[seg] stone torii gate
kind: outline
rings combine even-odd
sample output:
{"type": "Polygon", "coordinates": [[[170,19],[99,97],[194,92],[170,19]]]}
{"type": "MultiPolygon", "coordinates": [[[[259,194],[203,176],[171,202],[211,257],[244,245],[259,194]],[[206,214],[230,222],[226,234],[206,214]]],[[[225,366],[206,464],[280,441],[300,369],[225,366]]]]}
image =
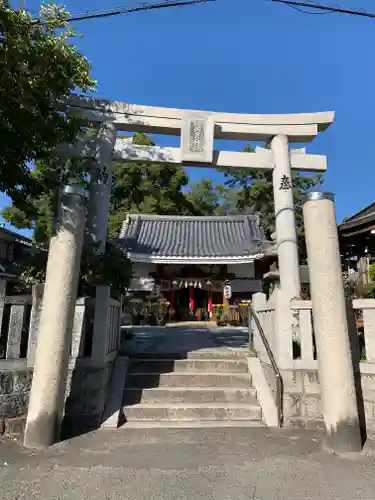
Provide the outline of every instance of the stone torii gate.
{"type": "Polygon", "coordinates": [[[88,225],[93,241],[104,244],[107,236],[108,209],[112,175],[110,160],[128,162],[151,163],[155,162],[176,165],[208,167],[246,168],[261,170],[273,170],[273,180],[276,226],[276,236],[281,286],[288,297],[299,297],[301,291],[295,218],[291,175],[291,171],[326,172],[326,156],[306,154],[304,149],[289,150],[289,143],[309,143],[333,122],[334,112],[291,114],[259,115],[196,111],[137,105],[72,96],[69,101],[68,110],[81,119],[100,124],[98,139],[80,139],[76,144],[59,147],[59,153],[63,156],[92,160],[92,180],[90,188],[90,204],[88,214],[88,225]],[[116,138],[117,131],[138,132],[181,136],[180,148],[166,147],[136,146],[130,141],[116,138]],[[214,139],[264,141],[270,143],[270,149],[259,148],[253,153],[214,150],[214,139]]]}
{"type": "Polygon", "coordinates": [[[33,447],[46,446],[54,442],[61,423],[68,358],[66,354],[71,338],[73,309],[76,298],[79,267],[84,228],[84,198],[89,197],[86,229],[89,239],[104,249],[107,234],[108,214],[112,178],[111,161],[150,163],[154,162],[188,166],[242,168],[273,171],[273,180],[277,247],[282,301],[278,335],[291,330],[292,324],[289,305],[291,298],[300,296],[301,290],[296,227],[292,187],[292,171],[321,172],[326,171],[326,156],[306,154],[305,149],[290,150],[289,143],[309,143],[333,122],[334,112],[291,114],[240,114],[198,111],[137,105],[102,100],[72,95],[67,102],[67,111],[84,120],[100,126],[97,138],[81,138],[75,144],[58,147],[58,153],[63,157],[90,160],[89,172],[91,177],[89,193],[82,192],[82,188],[66,187],[63,192],[59,231],[51,241],[33,382],[25,435],[25,445],[33,447]],[[180,148],[133,145],[131,141],[117,138],[117,131],[139,132],[180,136],[180,148]],[[214,150],[214,139],[266,141],[270,149],[258,148],[252,153],[214,150]],[[52,340],[51,331],[56,332],[52,340]]]}

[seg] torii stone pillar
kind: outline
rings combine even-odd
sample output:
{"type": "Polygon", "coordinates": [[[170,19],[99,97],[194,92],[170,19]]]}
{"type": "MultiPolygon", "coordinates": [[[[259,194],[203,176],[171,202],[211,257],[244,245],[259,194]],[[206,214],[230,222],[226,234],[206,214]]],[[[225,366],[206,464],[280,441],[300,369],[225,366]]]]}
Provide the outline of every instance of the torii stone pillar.
{"type": "Polygon", "coordinates": [[[291,342],[284,341],[292,338],[292,316],[290,308],[290,299],[299,298],[301,293],[301,286],[297,235],[292,182],[288,137],[284,135],[277,135],[272,140],[270,144],[274,157],[275,167],[273,171],[273,182],[276,236],[280,282],[280,300],[277,305],[277,316],[279,337],[278,348],[278,360],[281,366],[291,358],[292,350],[291,342]]]}
{"type": "Polygon", "coordinates": [[[38,334],[33,377],[24,440],[24,446],[32,448],[43,448],[52,445],[59,437],[64,406],[66,382],[67,377],[76,299],[80,268],[81,253],[85,229],[87,191],[77,186],[65,186],[62,192],[59,219],[56,234],[51,239],[47,265],[43,302],[38,334]]]}
{"type": "Polygon", "coordinates": [[[316,340],[324,421],[326,429],[328,446],[338,452],[352,452],[361,450],[361,440],[358,411],[346,308],[334,203],[333,193],[310,192],[307,197],[303,210],[306,238],[306,243],[310,280],[314,329],[316,340]]]}
{"type": "Polygon", "coordinates": [[[94,160],[89,169],[91,179],[89,189],[90,194],[87,221],[87,242],[99,245],[99,251],[104,253],[107,236],[108,220],[108,213],[111,193],[112,181],[112,172],[111,163],[113,151],[117,135],[117,130],[115,124],[111,122],[105,122],[100,126],[96,142],[96,152],[94,160]]]}

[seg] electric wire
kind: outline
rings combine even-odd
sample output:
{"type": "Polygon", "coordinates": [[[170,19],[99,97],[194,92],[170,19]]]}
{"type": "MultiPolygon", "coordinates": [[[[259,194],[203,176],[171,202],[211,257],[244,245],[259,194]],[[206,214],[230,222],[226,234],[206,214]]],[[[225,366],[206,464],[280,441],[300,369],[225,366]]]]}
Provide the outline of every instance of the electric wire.
{"type": "Polygon", "coordinates": [[[210,2],[216,2],[216,0],[163,0],[156,2],[144,2],[140,4],[126,7],[118,7],[110,9],[106,9],[93,11],[88,11],[83,13],[70,16],[67,20],[71,22],[93,19],[104,18],[127,14],[142,11],[161,9],[175,7],[183,7],[193,5],[202,4],[210,2]]]}
{"type": "Polygon", "coordinates": [[[375,18],[375,12],[369,12],[363,9],[359,10],[349,9],[341,7],[332,7],[325,4],[316,3],[312,2],[306,2],[290,0],[269,0],[272,2],[281,3],[300,11],[305,14],[315,14],[312,12],[305,11],[302,9],[306,8],[324,11],[319,14],[338,13],[352,15],[370,18],[375,18]]]}

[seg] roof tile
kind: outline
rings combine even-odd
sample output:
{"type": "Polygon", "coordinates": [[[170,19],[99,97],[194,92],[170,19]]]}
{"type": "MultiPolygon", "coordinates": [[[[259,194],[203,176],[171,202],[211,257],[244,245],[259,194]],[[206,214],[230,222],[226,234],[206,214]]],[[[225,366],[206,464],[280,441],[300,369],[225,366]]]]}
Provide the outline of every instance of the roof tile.
{"type": "Polygon", "coordinates": [[[188,258],[217,257],[246,257],[260,253],[270,246],[259,223],[259,217],[255,215],[250,215],[202,217],[164,216],[136,214],[132,214],[124,221],[119,240],[120,244],[133,254],[151,255],[161,257],[184,257],[188,258]]]}

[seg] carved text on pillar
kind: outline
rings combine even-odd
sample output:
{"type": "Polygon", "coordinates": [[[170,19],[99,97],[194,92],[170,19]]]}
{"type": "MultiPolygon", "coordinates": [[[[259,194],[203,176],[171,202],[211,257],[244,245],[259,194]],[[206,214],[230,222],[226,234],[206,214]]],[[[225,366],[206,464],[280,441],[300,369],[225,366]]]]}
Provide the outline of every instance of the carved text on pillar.
{"type": "Polygon", "coordinates": [[[285,173],[281,178],[279,190],[283,190],[284,191],[289,190],[292,188],[292,184],[290,179],[285,173]]]}

